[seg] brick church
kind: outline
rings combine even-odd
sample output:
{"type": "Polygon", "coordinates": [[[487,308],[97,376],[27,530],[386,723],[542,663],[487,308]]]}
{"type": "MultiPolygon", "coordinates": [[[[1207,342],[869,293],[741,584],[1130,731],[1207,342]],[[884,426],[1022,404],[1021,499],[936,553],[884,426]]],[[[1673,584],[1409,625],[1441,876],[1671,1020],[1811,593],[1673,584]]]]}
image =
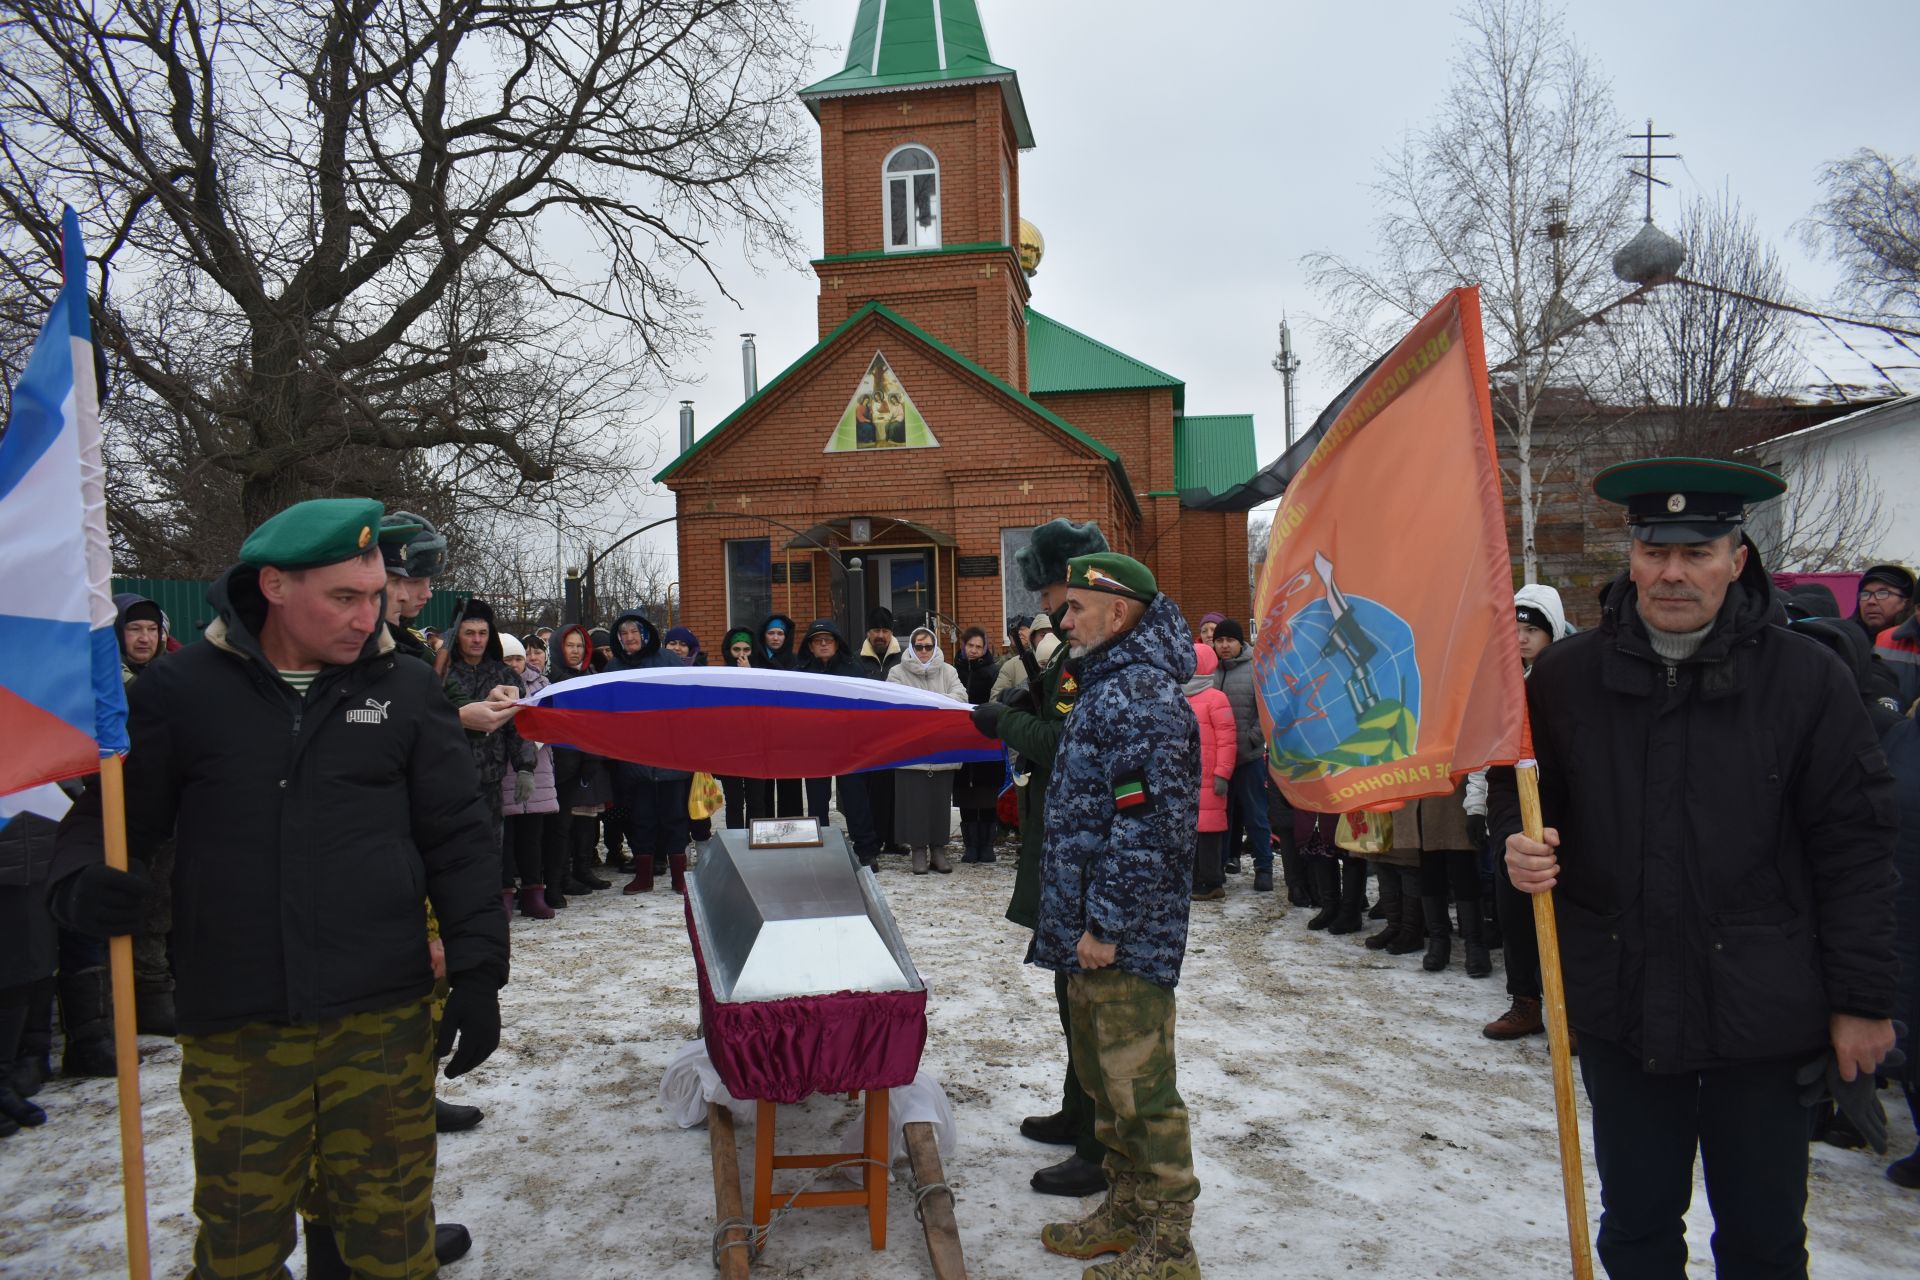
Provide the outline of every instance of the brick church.
{"type": "Polygon", "coordinates": [[[902,634],[920,617],[1003,635],[1008,617],[1035,611],[1012,562],[1034,527],[1056,516],[1097,520],[1112,545],[1145,561],[1192,622],[1213,609],[1243,619],[1249,612],[1246,505],[1235,491],[1257,470],[1252,415],[1189,415],[1184,382],[1031,308],[1039,236],[1020,221],[1020,164],[1034,144],[1016,73],[992,60],[974,0],[860,0],[845,69],[800,91],[821,129],[824,236],[817,274],[819,342],[656,475],[675,495],[684,620],[715,649],[727,626],[757,624],[770,613],[836,618],[851,637],[866,629],[853,610],[888,605],[902,634]]]}

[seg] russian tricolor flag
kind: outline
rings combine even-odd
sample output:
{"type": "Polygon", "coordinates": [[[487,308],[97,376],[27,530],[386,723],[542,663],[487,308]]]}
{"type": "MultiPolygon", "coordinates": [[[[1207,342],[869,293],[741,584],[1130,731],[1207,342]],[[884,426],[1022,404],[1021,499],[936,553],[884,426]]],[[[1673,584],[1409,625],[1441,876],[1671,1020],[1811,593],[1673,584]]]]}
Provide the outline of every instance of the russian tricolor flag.
{"type": "Polygon", "coordinates": [[[882,768],[1003,759],[1003,747],[984,738],[973,726],[968,704],[903,684],[820,674],[724,667],[672,667],[610,672],[551,685],[531,698],[515,724],[523,737],[649,766],[757,778],[828,777],[882,768]]]}
{"type": "Polygon", "coordinates": [[[0,439],[0,654],[7,655],[0,671],[0,795],[98,770],[102,755],[127,751],[125,703],[110,587],[111,561],[106,525],[101,443],[87,288],[87,266],[77,216],[69,207],[63,217],[63,286],[14,391],[6,432],[0,439]]]}

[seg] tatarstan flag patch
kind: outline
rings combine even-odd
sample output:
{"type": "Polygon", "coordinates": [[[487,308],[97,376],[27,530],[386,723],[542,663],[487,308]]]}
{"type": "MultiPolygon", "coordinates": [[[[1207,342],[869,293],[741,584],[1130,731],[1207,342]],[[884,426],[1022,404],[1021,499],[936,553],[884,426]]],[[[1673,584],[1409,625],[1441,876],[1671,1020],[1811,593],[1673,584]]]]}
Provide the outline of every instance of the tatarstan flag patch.
{"type": "Polygon", "coordinates": [[[1144,774],[1135,773],[1115,780],[1112,789],[1113,800],[1116,811],[1124,811],[1143,806],[1149,798],[1145,783],[1144,774]]]}

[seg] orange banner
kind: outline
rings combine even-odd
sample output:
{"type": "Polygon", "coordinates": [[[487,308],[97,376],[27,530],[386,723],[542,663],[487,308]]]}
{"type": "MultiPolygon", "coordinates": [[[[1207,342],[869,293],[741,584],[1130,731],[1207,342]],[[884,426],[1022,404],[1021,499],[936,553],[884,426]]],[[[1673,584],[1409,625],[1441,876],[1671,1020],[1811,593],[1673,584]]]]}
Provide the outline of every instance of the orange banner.
{"type": "Polygon", "coordinates": [[[1524,706],[1508,549],[1476,288],[1449,292],[1357,387],[1280,500],[1257,596],[1259,627],[1253,658],[1270,771],[1293,806],[1324,812],[1393,808],[1409,798],[1450,793],[1457,777],[1493,763],[1511,763],[1521,752],[1524,706]]]}

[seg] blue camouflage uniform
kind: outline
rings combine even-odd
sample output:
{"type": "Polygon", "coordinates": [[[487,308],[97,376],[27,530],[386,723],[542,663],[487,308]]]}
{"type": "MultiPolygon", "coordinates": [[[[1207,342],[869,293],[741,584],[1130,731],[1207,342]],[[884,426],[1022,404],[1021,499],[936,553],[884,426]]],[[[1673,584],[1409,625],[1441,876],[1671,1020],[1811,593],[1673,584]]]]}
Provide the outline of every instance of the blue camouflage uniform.
{"type": "MultiPolygon", "coordinates": [[[[1168,1219],[1181,1225],[1177,1244],[1141,1237],[1137,1247],[1192,1259],[1184,1231],[1200,1188],[1193,1171],[1187,1111],[1175,1085],[1175,991],[1185,950],[1201,776],[1198,724],[1181,687],[1195,672],[1192,636],[1170,598],[1158,593],[1135,626],[1080,659],[1080,695],[1061,732],[1046,796],[1039,919],[1030,960],[1065,974],[1074,1068],[1094,1105],[1094,1128],[1111,1188],[1109,1203],[1131,1220],[1168,1219]],[[1083,931],[1116,947],[1115,963],[1098,971],[1083,971],[1075,952],[1083,931]]],[[[1054,1242],[1054,1251],[1090,1256],[1054,1242]]],[[[1097,1228],[1092,1219],[1067,1231],[1097,1228]]],[[[1136,1245],[1129,1233],[1115,1247],[1136,1245]]]]}

